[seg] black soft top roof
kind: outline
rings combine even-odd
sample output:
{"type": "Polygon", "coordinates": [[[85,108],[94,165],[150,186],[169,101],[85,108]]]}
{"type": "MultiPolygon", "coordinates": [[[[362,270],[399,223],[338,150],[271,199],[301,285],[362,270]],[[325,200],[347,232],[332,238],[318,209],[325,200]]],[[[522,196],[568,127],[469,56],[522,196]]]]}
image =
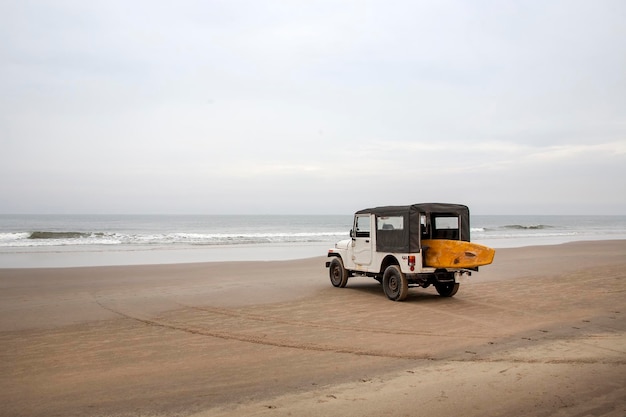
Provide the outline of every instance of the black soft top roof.
{"type": "Polygon", "coordinates": [[[372,213],[378,215],[389,215],[401,213],[415,212],[426,213],[433,213],[437,212],[444,213],[455,213],[469,215],[469,210],[467,206],[458,204],[444,203],[420,203],[404,206],[384,206],[360,210],[355,213],[360,214],[372,213]]]}

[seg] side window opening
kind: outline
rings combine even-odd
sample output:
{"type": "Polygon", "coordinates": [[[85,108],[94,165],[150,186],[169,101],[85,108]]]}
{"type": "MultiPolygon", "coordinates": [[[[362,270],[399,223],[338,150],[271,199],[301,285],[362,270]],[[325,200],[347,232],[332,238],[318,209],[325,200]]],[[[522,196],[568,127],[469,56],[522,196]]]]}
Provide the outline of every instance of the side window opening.
{"type": "Polygon", "coordinates": [[[355,229],[356,237],[370,237],[370,233],[371,229],[370,224],[370,214],[365,216],[357,216],[355,219],[355,229]]]}
{"type": "Polygon", "coordinates": [[[377,230],[404,230],[404,216],[378,216],[377,219],[377,230]]]}
{"type": "Polygon", "coordinates": [[[424,214],[420,214],[420,218],[421,238],[424,239],[428,239],[430,236],[430,229],[428,219],[426,215],[424,214]]]}

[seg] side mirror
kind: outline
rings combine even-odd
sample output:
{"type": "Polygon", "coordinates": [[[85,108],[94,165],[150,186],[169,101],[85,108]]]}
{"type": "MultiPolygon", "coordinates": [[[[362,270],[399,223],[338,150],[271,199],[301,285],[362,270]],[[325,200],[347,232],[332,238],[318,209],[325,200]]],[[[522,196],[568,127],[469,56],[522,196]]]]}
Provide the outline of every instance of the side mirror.
{"type": "Polygon", "coordinates": [[[350,230],[349,234],[351,238],[352,238],[356,237],[354,236],[354,232],[353,229],[350,229],[350,230]]]}

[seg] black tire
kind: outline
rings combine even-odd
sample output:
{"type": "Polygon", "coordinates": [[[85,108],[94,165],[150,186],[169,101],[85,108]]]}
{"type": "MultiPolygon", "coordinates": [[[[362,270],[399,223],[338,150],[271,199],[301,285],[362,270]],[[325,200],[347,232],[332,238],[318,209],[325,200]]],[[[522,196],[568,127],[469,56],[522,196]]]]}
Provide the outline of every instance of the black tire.
{"type": "Polygon", "coordinates": [[[454,296],[457,292],[459,288],[459,283],[449,282],[451,283],[437,283],[436,282],[435,287],[440,296],[445,297],[450,297],[454,296]]]}
{"type": "Polygon", "coordinates": [[[331,283],[334,287],[343,288],[346,286],[348,278],[348,273],[343,264],[342,260],[338,257],[334,257],[331,261],[329,268],[329,274],[331,283]]]}
{"type": "Polygon", "coordinates": [[[408,296],[408,280],[397,265],[391,265],[384,270],[383,281],[383,289],[388,298],[393,301],[402,301],[408,296]]]}

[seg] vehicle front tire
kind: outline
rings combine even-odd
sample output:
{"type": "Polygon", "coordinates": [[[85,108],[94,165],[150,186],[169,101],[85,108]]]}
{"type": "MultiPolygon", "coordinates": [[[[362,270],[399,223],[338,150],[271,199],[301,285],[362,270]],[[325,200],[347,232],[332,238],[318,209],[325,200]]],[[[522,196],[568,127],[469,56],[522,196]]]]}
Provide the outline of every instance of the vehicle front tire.
{"type": "Polygon", "coordinates": [[[459,288],[460,283],[449,282],[451,283],[437,283],[436,282],[435,287],[440,296],[445,297],[450,297],[454,296],[457,292],[459,288]]]}
{"type": "Polygon", "coordinates": [[[384,270],[383,281],[383,289],[388,298],[393,301],[402,301],[408,296],[408,280],[397,265],[391,265],[384,270]]]}
{"type": "Polygon", "coordinates": [[[334,287],[343,288],[346,286],[348,278],[348,273],[343,264],[342,260],[338,257],[334,257],[331,261],[329,268],[329,274],[331,283],[334,287]]]}

